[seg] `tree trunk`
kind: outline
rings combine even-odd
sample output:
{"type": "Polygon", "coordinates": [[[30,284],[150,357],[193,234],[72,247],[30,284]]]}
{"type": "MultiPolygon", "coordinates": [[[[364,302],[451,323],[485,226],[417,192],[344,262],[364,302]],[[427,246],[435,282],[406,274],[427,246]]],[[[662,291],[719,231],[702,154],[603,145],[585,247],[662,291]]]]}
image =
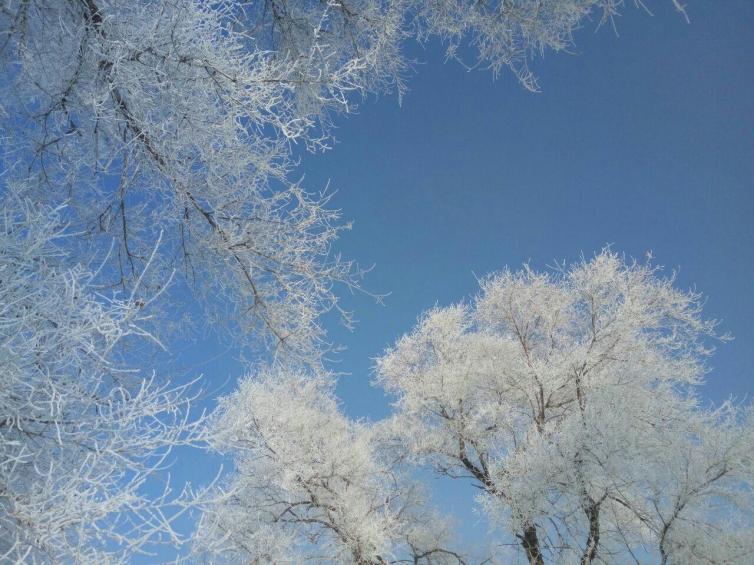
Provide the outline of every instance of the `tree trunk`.
{"type": "Polygon", "coordinates": [[[597,554],[599,544],[600,534],[599,516],[600,506],[599,502],[593,502],[584,509],[587,516],[589,524],[589,531],[586,545],[580,561],[581,565],[591,565],[597,554]]]}
{"type": "Polygon", "coordinates": [[[524,525],[523,535],[519,536],[521,540],[521,544],[525,551],[530,565],[544,565],[544,561],[540,546],[536,525],[529,523],[524,525]]]}

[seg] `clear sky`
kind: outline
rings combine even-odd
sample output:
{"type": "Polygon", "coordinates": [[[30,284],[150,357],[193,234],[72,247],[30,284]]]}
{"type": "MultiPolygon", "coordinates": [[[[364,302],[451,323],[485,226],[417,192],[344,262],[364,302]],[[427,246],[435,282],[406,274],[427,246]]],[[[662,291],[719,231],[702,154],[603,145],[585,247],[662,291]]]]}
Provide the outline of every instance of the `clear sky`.
{"type": "Polygon", "coordinates": [[[540,269],[557,260],[573,261],[610,243],[616,250],[641,259],[651,250],[657,264],[679,270],[678,285],[695,288],[707,296],[706,316],[722,320],[721,328],[734,334],[735,341],[719,346],[705,392],[713,400],[754,393],[754,2],[728,0],[720,2],[688,2],[689,24],[675,14],[670,2],[650,1],[654,16],[628,5],[617,22],[618,32],[588,24],[576,36],[572,54],[549,54],[534,64],[541,83],[541,93],[526,92],[507,74],[494,81],[488,72],[468,72],[453,62],[445,64],[439,44],[410,50],[420,62],[401,107],[393,96],[363,102],[357,115],[338,120],[337,144],[331,152],[305,158],[301,169],[310,190],[329,184],[338,191],[333,203],[355,227],[341,239],[338,250],[365,265],[375,265],[363,282],[369,291],[390,293],[382,307],[366,297],[343,298],[360,322],[352,333],[330,324],[330,339],[348,347],[336,369],[353,373],[339,387],[345,408],[353,416],[382,417],[388,410],[380,392],[370,387],[372,358],[413,326],[419,313],[435,304],[446,305],[476,292],[476,276],[527,262],[540,269]]]}
{"type": "MultiPolygon", "coordinates": [[[[389,401],[371,385],[373,358],[413,326],[419,313],[436,304],[447,305],[477,292],[476,276],[528,261],[538,269],[559,260],[574,261],[607,245],[640,259],[651,250],[657,263],[679,271],[678,285],[695,288],[707,295],[706,316],[722,320],[721,329],[732,333],[736,340],[719,346],[704,394],[710,401],[753,396],[754,385],[754,1],[687,1],[689,25],[674,11],[670,0],[651,0],[652,17],[628,1],[617,30],[588,23],[576,35],[571,54],[548,54],[533,65],[543,91],[527,92],[507,73],[494,82],[489,72],[467,72],[458,64],[444,62],[440,45],[409,48],[419,63],[402,106],[391,96],[364,101],[357,115],[337,118],[337,146],[323,155],[304,156],[300,170],[310,191],[329,185],[339,191],[332,202],[355,227],[343,236],[337,251],[373,269],[363,283],[372,292],[391,293],[380,306],[364,295],[344,296],[344,306],[353,310],[359,323],[351,333],[329,319],[330,339],[347,348],[332,368],[349,373],[338,387],[344,410],[352,417],[378,419],[389,413],[389,401]]],[[[471,505],[473,490],[456,482],[434,482],[438,501],[444,506],[471,505]]],[[[214,377],[219,384],[235,370],[229,364],[204,366],[206,374],[227,371],[214,377]]],[[[463,511],[461,533],[474,537],[475,521],[463,511]]]]}
{"type": "MultiPolygon", "coordinates": [[[[330,339],[347,347],[335,369],[349,373],[338,387],[345,411],[354,417],[381,418],[390,408],[381,392],[371,386],[373,358],[413,326],[419,313],[436,304],[447,305],[477,292],[476,276],[528,261],[539,269],[558,260],[574,261],[610,243],[614,249],[641,259],[651,250],[657,264],[679,270],[678,285],[695,288],[707,295],[706,316],[722,320],[721,329],[732,333],[736,340],[719,346],[703,394],[710,400],[751,397],[754,389],[754,1],[687,2],[690,25],[675,13],[670,1],[648,1],[653,17],[629,3],[617,22],[618,36],[610,28],[587,24],[575,37],[576,45],[570,54],[548,54],[533,65],[541,84],[541,93],[526,92],[506,73],[495,82],[488,72],[466,72],[459,64],[443,63],[443,50],[436,44],[410,50],[420,64],[410,82],[410,91],[400,107],[393,96],[363,102],[358,115],[338,120],[336,148],[324,155],[305,157],[302,167],[308,189],[320,188],[328,181],[338,191],[333,203],[355,227],[341,239],[339,252],[374,268],[363,283],[370,291],[391,293],[380,306],[365,296],[344,297],[360,322],[352,333],[330,323],[330,339]]],[[[472,489],[445,481],[435,483],[442,505],[471,504],[472,489]]],[[[465,535],[475,529],[464,511],[465,535]]]]}

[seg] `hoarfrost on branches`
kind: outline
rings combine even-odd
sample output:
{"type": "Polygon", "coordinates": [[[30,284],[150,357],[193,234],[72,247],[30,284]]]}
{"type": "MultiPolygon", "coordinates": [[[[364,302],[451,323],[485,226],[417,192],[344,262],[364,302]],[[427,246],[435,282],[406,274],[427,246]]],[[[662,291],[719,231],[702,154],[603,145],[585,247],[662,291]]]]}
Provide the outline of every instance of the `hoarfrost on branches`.
{"type": "Polygon", "coordinates": [[[618,0],[497,1],[485,3],[450,0],[361,0],[314,2],[220,0],[216,2],[177,0],[162,2],[112,0],[5,0],[0,7],[1,109],[5,112],[3,148],[5,167],[28,186],[27,197],[54,207],[68,200],[68,217],[78,231],[107,248],[114,236],[120,243],[107,271],[112,283],[127,289],[139,279],[159,231],[165,234],[157,264],[146,283],[158,287],[165,272],[179,271],[175,293],[190,287],[198,294],[207,316],[236,340],[276,346],[280,353],[315,360],[324,340],[318,315],[338,306],[333,284],[357,285],[359,270],[330,252],[341,226],[336,212],[327,208],[328,196],[308,193],[293,179],[295,143],[316,151],[328,145],[331,113],[351,111],[360,95],[403,89],[410,64],[402,53],[405,39],[441,37],[457,59],[458,46],[469,40],[478,50],[478,66],[513,69],[527,87],[535,87],[526,63],[534,53],[569,46],[573,29],[593,12],[609,19],[623,3],[618,0]]]}
{"type": "Polygon", "coordinates": [[[481,281],[482,292],[473,302],[427,311],[418,324],[378,361],[378,381],[397,398],[393,423],[395,436],[417,460],[431,462],[443,475],[472,478],[483,490],[482,505],[492,518],[506,526],[529,562],[642,562],[649,558],[665,563],[740,563],[751,559],[754,551],[754,515],[752,503],[754,424],[751,412],[728,403],[713,411],[701,406],[695,388],[702,383],[710,338],[715,338],[715,322],[702,319],[700,295],[678,290],[651,265],[629,262],[607,249],[594,258],[554,272],[506,271],[481,281]]]}
{"type": "Polygon", "coordinates": [[[395,462],[380,447],[379,428],[348,420],[340,412],[328,377],[281,369],[267,369],[242,381],[238,392],[224,399],[211,424],[215,448],[232,455],[236,466],[227,485],[216,494],[215,502],[204,515],[196,540],[198,552],[211,556],[211,560],[244,563],[354,563],[360,565],[381,564],[400,561],[429,565],[465,563],[460,555],[447,548],[447,528],[426,506],[419,489],[402,475],[395,462]]]}
{"type": "MultiPolygon", "coordinates": [[[[2,122],[0,181],[5,212],[0,244],[0,340],[3,386],[0,392],[0,556],[15,561],[123,561],[153,542],[178,543],[171,522],[189,502],[168,492],[148,497],[148,473],[160,467],[171,446],[198,441],[198,422],[189,422],[187,390],[136,371],[126,343],[161,344],[193,337],[171,333],[185,311],[197,310],[185,300],[192,291],[203,309],[200,319],[241,344],[271,347],[276,358],[317,368],[327,347],[319,316],[339,306],[334,285],[358,285],[359,269],[331,251],[342,225],[337,211],[328,208],[329,195],[307,192],[297,180],[297,145],[316,152],[329,146],[332,114],[352,112],[360,96],[404,89],[411,64],[403,56],[403,41],[441,37],[454,59],[465,41],[475,46],[479,57],[466,65],[512,70],[527,88],[537,88],[526,62],[537,52],[567,48],[573,30],[594,12],[609,19],[623,3],[618,0],[493,1],[424,0],[293,2],[285,0],[203,2],[198,0],[0,0],[0,118],[2,122]]],[[[233,515],[236,493],[254,509],[260,491],[279,504],[302,491],[284,468],[288,463],[322,487],[315,455],[339,471],[330,506],[301,506],[326,524],[272,521],[273,509],[260,510],[259,530],[232,551],[262,556],[286,549],[304,553],[319,546],[332,559],[373,560],[395,554],[432,563],[460,561],[444,544],[419,498],[382,453],[370,430],[339,415],[330,388],[315,377],[310,385],[295,371],[288,378],[268,376],[238,392],[258,386],[260,395],[287,390],[302,412],[319,422],[326,408],[332,437],[312,437],[343,453],[320,453],[288,432],[249,425],[232,449],[241,467],[261,465],[246,442],[288,433],[290,454],[309,462],[267,459],[280,476],[267,475],[263,491],[250,490],[240,475],[231,480],[223,504],[206,515],[202,526],[213,551],[220,542],[211,535],[231,524],[250,524],[233,515]]],[[[682,519],[695,505],[686,501],[707,489],[696,483],[672,499],[682,509],[662,514],[663,551],[678,551],[682,519]]],[[[253,405],[281,426],[294,426],[284,415],[253,405]]]]}
{"type": "Polygon", "coordinates": [[[136,286],[132,295],[107,294],[97,287],[97,274],[84,264],[71,267],[56,241],[71,236],[61,227],[59,210],[40,207],[17,198],[6,198],[0,213],[0,559],[4,562],[118,562],[156,543],[178,543],[171,524],[189,498],[154,484],[172,447],[198,441],[200,420],[189,421],[190,385],[174,387],[125,368],[115,353],[123,341],[149,339],[148,300],[141,300],[136,286]]]}

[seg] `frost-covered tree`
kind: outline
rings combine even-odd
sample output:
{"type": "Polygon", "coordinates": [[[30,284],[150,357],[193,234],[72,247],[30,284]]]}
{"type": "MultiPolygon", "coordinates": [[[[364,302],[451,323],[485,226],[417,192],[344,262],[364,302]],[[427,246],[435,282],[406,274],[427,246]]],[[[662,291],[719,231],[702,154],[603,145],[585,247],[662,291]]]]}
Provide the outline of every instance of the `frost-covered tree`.
{"type": "Polygon", "coordinates": [[[609,19],[623,2],[619,0],[504,0],[482,3],[465,0],[368,0],[311,2],[220,0],[0,0],[0,192],[18,194],[27,204],[10,210],[0,253],[10,261],[3,279],[0,325],[8,345],[0,362],[9,364],[2,408],[3,468],[0,485],[3,550],[11,559],[90,560],[113,549],[123,531],[132,532],[121,557],[168,524],[139,489],[152,463],[185,431],[179,391],[121,369],[117,362],[128,339],[186,339],[182,313],[199,310],[185,301],[191,290],[200,301],[203,326],[213,322],[244,344],[273,345],[277,351],[316,366],[323,348],[319,315],[338,306],[333,284],[353,284],[357,269],[330,253],[339,229],[338,213],[327,208],[327,194],[308,194],[295,179],[297,145],[313,151],[327,147],[331,114],[350,111],[360,95],[403,89],[408,66],[401,52],[404,39],[442,37],[454,58],[465,41],[477,46],[478,60],[467,63],[493,69],[511,68],[529,89],[536,86],[525,64],[535,52],[569,46],[572,30],[593,13],[609,19]],[[95,274],[88,266],[91,257],[100,258],[95,274]],[[28,291],[23,300],[7,293],[28,291]],[[147,303],[154,316],[144,320],[147,303]]]}
{"type": "Polygon", "coordinates": [[[287,369],[268,369],[243,380],[238,391],[225,399],[210,424],[214,445],[220,451],[231,455],[236,466],[226,485],[215,494],[215,503],[208,507],[196,535],[197,552],[212,562],[251,563],[342,563],[372,565],[400,562],[420,564],[462,564],[462,557],[447,548],[447,527],[428,512],[417,487],[404,478],[386,452],[380,449],[379,428],[351,421],[341,414],[332,392],[332,381],[328,377],[309,375],[287,369]]]}
{"type": "Polygon", "coordinates": [[[481,503],[492,519],[508,528],[529,563],[576,562],[742,563],[754,559],[754,457],[754,420],[751,412],[727,403],[717,410],[704,409],[695,391],[702,382],[716,323],[702,319],[700,295],[675,289],[673,278],[663,278],[652,265],[629,262],[607,249],[594,258],[553,272],[507,271],[483,280],[481,294],[470,303],[429,310],[417,325],[378,361],[378,381],[397,398],[393,427],[396,439],[418,460],[428,462],[446,476],[472,478],[482,489],[481,503]]]}
{"type": "Polygon", "coordinates": [[[131,295],[112,294],[97,286],[97,273],[85,264],[72,267],[56,241],[71,236],[62,228],[58,211],[8,197],[0,210],[0,561],[6,563],[119,562],[155,543],[177,542],[171,523],[182,511],[182,500],[156,481],[171,447],[198,440],[199,421],[188,421],[189,400],[186,386],[175,387],[129,370],[114,353],[123,341],[150,339],[149,302],[136,285],[131,295]]]}
{"type": "Polygon", "coordinates": [[[478,59],[467,64],[514,70],[526,86],[535,87],[525,63],[537,52],[568,47],[572,32],[587,16],[612,17],[622,0],[526,0],[485,2],[446,0],[346,0],[315,2],[221,0],[213,3],[196,0],[4,0],[0,5],[0,114],[4,114],[2,141],[5,177],[22,177],[28,198],[53,206],[69,200],[68,219],[76,230],[107,249],[113,238],[120,242],[105,271],[113,284],[128,290],[136,280],[155,289],[166,273],[179,272],[172,292],[184,297],[186,285],[197,292],[210,319],[230,328],[226,336],[280,346],[283,351],[312,358],[323,335],[317,317],[337,304],[333,283],[354,283],[355,268],[329,253],[338,231],[338,214],[326,208],[327,197],[306,193],[293,179],[295,143],[315,150],[327,146],[329,114],[349,111],[359,95],[395,89],[402,92],[407,67],[401,43],[409,37],[444,39],[451,57],[465,41],[477,46],[478,59]],[[150,277],[142,278],[145,263],[161,230],[165,236],[150,277]]]}

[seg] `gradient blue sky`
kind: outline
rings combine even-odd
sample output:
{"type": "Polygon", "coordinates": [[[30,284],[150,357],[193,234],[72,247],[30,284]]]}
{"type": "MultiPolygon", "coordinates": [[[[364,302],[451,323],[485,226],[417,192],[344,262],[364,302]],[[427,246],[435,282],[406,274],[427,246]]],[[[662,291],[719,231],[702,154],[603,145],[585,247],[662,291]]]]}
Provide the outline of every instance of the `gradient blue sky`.
{"type": "Polygon", "coordinates": [[[539,93],[525,92],[509,74],[494,82],[487,72],[466,72],[459,64],[445,63],[439,44],[410,50],[421,62],[401,107],[393,96],[364,102],[355,116],[338,120],[337,145],[330,153],[305,158],[302,168],[309,190],[329,182],[338,191],[333,203],[355,227],[343,236],[337,250],[365,265],[375,265],[363,283],[372,292],[390,292],[383,307],[365,296],[343,297],[360,322],[352,333],[330,324],[330,338],[348,348],[336,368],[351,373],[339,386],[345,409],[354,416],[382,417],[388,408],[380,392],[369,386],[373,358],[413,326],[418,315],[427,308],[457,301],[477,291],[476,276],[529,261],[539,269],[558,260],[574,261],[610,243],[614,249],[641,259],[651,250],[657,264],[679,270],[678,285],[695,288],[707,295],[706,316],[723,320],[721,328],[734,334],[735,341],[719,346],[705,393],[716,402],[732,394],[741,397],[754,393],[754,49],[754,1],[688,2],[689,24],[675,14],[670,1],[651,1],[654,17],[629,5],[617,22],[619,36],[609,28],[587,24],[578,34],[571,54],[548,54],[534,65],[543,90],[539,93]]]}
{"type": "MultiPolygon", "coordinates": [[[[310,191],[329,185],[338,191],[332,202],[355,227],[341,239],[337,251],[363,264],[376,266],[363,282],[367,290],[390,294],[381,306],[365,295],[344,296],[344,305],[354,311],[358,324],[352,333],[328,319],[329,338],[346,348],[333,368],[347,373],[338,388],[345,412],[356,418],[379,419],[389,412],[389,401],[371,385],[373,358],[413,326],[419,313],[430,307],[455,302],[476,292],[476,276],[528,261],[536,268],[594,253],[606,244],[639,259],[651,250],[657,263],[679,271],[678,285],[695,288],[707,295],[706,316],[719,319],[736,340],[719,346],[704,394],[711,401],[751,396],[754,390],[754,1],[687,1],[690,25],[677,15],[670,0],[652,0],[653,17],[629,4],[617,22],[618,31],[588,23],[575,35],[576,46],[570,54],[548,54],[533,65],[543,91],[535,94],[523,90],[508,73],[493,81],[489,72],[466,72],[459,64],[445,63],[439,44],[409,48],[419,62],[402,106],[391,96],[364,101],[357,115],[337,118],[336,147],[324,155],[304,155],[300,170],[310,191]]],[[[445,508],[471,506],[472,488],[448,481],[435,481],[436,498],[445,508]]],[[[204,367],[221,387],[230,391],[238,368],[224,361],[204,367]]],[[[463,510],[461,534],[477,539],[481,530],[468,510],[463,510]]],[[[178,461],[179,473],[195,474],[178,461]]]]}
{"type": "MultiPolygon", "coordinates": [[[[414,47],[411,54],[421,62],[401,107],[392,96],[363,103],[358,115],[338,121],[337,146],[327,154],[305,158],[302,169],[309,189],[329,183],[338,192],[333,202],[355,226],[342,239],[338,251],[374,268],[364,281],[368,290],[391,293],[381,306],[363,295],[343,299],[359,321],[353,333],[330,323],[330,338],[347,347],[335,368],[349,373],[338,387],[345,411],[354,417],[381,418],[390,408],[382,393],[371,386],[373,358],[413,326],[419,313],[437,304],[446,305],[477,292],[476,276],[528,261],[537,268],[596,252],[605,244],[640,259],[651,250],[657,263],[678,271],[678,285],[695,288],[707,295],[706,316],[722,320],[721,328],[734,334],[735,341],[719,345],[703,394],[711,401],[752,396],[754,383],[754,1],[725,1],[687,3],[690,25],[676,15],[669,1],[652,1],[653,17],[629,4],[617,22],[618,32],[588,24],[578,34],[571,54],[548,54],[534,65],[543,91],[533,94],[522,89],[509,74],[494,82],[487,72],[466,72],[459,64],[444,64],[441,46],[414,47]]],[[[447,510],[459,510],[459,536],[480,544],[485,522],[468,511],[475,490],[456,481],[433,480],[437,503],[447,510]]]]}

